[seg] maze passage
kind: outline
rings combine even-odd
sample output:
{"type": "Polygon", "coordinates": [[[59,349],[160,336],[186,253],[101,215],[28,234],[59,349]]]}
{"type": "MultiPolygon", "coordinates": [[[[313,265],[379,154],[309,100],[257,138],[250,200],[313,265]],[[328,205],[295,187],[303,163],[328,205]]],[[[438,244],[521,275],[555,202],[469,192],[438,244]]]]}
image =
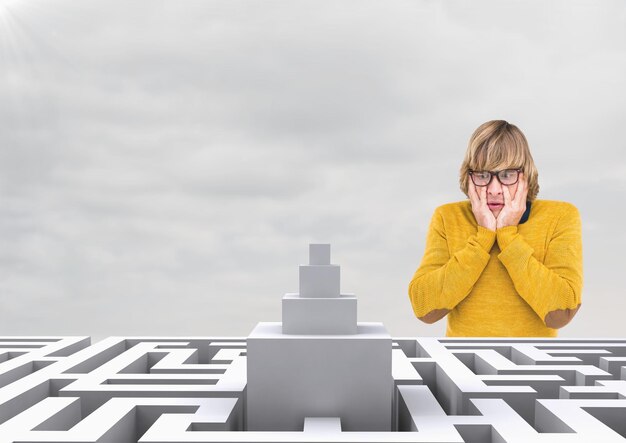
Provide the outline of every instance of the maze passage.
{"type": "Polygon", "coordinates": [[[342,417],[305,417],[299,431],[247,431],[246,412],[247,360],[245,338],[203,337],[111,337],[91,345],[89,337],[0,337],[0,442],[116,442],[295,442],[299,441],[432,442],[626,442],[626,340],[505,339],[393,338],[392,358],[393,400],[389,405],[392,421],[389,432],[342,431],[342,417]]]}
{"type": "Polygon", "coordinates": [[[196,431],[229,431],[243,429],[243,395],[246,384],[245,340],[237,339],[124,338],[112,337],[91,345],[88,337],[0,338],[0,442],[124,442],[155,441],[150,436],[172,435],[168,441],[192,441],[196,431]]]}

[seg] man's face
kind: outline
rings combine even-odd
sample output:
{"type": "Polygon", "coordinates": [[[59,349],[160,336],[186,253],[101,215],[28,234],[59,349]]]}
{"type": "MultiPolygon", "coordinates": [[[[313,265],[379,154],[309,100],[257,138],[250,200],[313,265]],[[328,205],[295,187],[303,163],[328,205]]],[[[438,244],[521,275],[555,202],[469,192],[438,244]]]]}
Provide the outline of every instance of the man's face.
{"type": "Polygon", "coordinates": [[[511,199],[515,198],[516,192],[518,187],[519,181],[512,185],[503,185],[500,182],[497,176],[494,176],[491,181],[487,187],[487,204],[496,219],[504,206],[504,200],[503,187],[506,186],[508,187],[511,199]]]}

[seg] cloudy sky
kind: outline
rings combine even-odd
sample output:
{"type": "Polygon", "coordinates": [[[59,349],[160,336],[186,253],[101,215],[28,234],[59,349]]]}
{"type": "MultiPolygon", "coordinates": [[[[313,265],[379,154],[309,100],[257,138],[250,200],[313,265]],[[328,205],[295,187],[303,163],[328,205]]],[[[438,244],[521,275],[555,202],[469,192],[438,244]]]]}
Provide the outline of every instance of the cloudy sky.
{"type": "Polygon", "coordinates": [[[307,261],[309,242],[332,243],[332,262],[342,266],[341,289],[359,296],[359,321],[382,321],[393,336],[444,335],[446,324],[424,325],[413,317],[407,294],[408,284],[422,257],[429,220],[437,205],[466,198],[458,188],[458,170],[472,131],[486,120],[505,119],[524,130],[540,173],[540,198],[570,201],[579,208],[583,220],[584,276],[583,306],[573,322],[559,332],[561,337],[624,337],[626,217],[626,5],[622,0],[444,1],[161,0],[0,0],[0,335],[90,335],[96,339],[111,335],[247,335],[258,321],[279,321],[282,294],[298,290],[298,265],[307,261]]]}

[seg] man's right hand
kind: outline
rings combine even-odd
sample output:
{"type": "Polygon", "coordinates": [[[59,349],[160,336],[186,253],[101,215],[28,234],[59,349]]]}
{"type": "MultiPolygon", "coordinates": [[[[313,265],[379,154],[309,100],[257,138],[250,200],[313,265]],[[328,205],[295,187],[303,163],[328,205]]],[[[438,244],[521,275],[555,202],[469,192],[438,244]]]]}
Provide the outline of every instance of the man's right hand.
{"type": "Polygon", "coordinates": [[[481,186],[479,191],[470,178],[468,185],[468,192],[473,212],[478,225],[496,232],[496,219],[487,204],[487,186],[481,186]]]}

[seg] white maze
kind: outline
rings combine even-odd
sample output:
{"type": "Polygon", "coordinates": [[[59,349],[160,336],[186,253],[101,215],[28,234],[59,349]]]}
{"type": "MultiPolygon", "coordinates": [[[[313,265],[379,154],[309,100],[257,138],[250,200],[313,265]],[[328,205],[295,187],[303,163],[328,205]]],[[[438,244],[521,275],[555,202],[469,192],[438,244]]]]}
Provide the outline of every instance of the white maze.
{"type": "Polygon", "coordinates": [[[159,442],[555,442],[626,442],[626,339],[573,340],[555,339],[390,338],[381,323],[356,323],[356,296],[339,293],[338,265],[330,265],[330,245],[311,245],[309,264],[301,266],[300,292],[283,297],[283,323],[260,323],[248,337],[111,337],[91,345],[89,337],[0,337],[0,442],[98,442],[102,443],[159,442]]]}

